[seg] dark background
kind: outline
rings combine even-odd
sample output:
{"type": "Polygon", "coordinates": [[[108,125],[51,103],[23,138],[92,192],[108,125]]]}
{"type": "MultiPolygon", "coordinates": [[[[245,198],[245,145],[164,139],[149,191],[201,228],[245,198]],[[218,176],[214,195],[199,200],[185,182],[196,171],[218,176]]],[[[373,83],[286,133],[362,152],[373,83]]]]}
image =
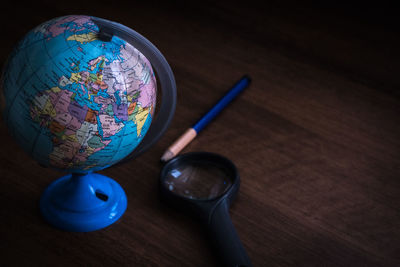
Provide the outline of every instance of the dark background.
{"type": "Polygon", "coordinates": [[[83,14],[96,16],[119,22],[141,33],[157,46],[168,60],[176,76],[178,91],[178,105],[174,120],[166,135],[152,148],[140,157],[126,164],[109,168],[101,173],[112,177],[122,185],[128,196],[128,209],[122,218],[112,226],[92,233],[66,233],[48,226],[39,215],[38,202],[41,193],[48,184],[62,174],[39,166],[14,143],[2,123],[0,129],[2,148],[0,152],[0,266],[115,266],[218,266],[217,258],[212,253],[199,224],[161,203],[157,195],[157,179],[161,166],[159,159],[165,149],[227,90],[242,74],[249,74],[253,79],[251,86],[186,148],[184,152],[205,150],[222,154],[236,163],[242,178],[241,192],[231,209],[232,220],[255,266],[400,266],[400,125],[399,52],[398,9],[383,4],[371,5],[319,7],[315,4],[299,7],[292,1],[260,3],[253,1],[195,2],[175,1],[166,3],[102,1],[44,1],[27,4],[14,1],[1,8],[0,64],[4,62],[16,41],[32,28],[48,19],[69,14],[83,14]]]}

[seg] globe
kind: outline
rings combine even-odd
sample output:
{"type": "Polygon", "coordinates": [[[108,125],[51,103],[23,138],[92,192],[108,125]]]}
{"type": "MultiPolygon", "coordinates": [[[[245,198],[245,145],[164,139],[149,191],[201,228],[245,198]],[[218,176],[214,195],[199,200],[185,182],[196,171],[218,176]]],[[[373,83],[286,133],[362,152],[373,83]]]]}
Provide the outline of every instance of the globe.
{"type": "Polygon", "coordinates": [[[11,133],[22,148],[41,164],[70,172],[79,172],[98,171],[119,161],[131,153],[143,139],[151,123],[156,100],[156,80],[151,64],[142,53],[130,44],[116,36],[109,41],[103,41],[99,35],[99,27],[87,16],[67,16],[48,21],[31,30],[19,43],[10,57],[4,74],[3,86],[5,102],[5,119],[11,133]]]}
{"type": "Polygon", "coordinates": [[[165,131],[172,119],[176,102],[176,87],[174,77],[168,63],[156,47],[145,38],[131,29],[118,23],[95,17],[79,15],[70,15],[49,20],[34,28],[21,39],[10,55],[3,71],[1,83],[2,90],[1,99],[3,117],[9,131],[16,141],[31,157],[42,165],[68,173],[52,182],[44,191],[40,200],[40,210],[45,219],[54,226],[68,231],[87,232],[103,228],[117,221],[125,211],[127,206],[127,197],[121,186],[111,178],[95,172],[101,170],[125,159],[135,157],[156,142],[165,131]],[[162,92],[162,100],[159,111],[155,118],[155,112],[157,88],[156,72],[162,92]]]}

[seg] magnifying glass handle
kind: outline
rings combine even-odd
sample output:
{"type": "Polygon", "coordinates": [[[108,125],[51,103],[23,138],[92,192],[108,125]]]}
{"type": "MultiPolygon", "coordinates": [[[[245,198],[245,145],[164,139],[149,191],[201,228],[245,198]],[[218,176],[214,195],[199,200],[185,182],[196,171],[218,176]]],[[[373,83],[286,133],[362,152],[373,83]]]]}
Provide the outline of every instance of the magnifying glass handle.
{"type": "Polygon", "coordinates": [[[225,266],[239,267],[248,267],[252,266],[249,258],[242,244],[231,220],[229,213],[229,209],[228,204],[226,199],[223,199],[217,206],[214,210],[210,217],[208,224],[211,232],[211,236],[225,266]]]}

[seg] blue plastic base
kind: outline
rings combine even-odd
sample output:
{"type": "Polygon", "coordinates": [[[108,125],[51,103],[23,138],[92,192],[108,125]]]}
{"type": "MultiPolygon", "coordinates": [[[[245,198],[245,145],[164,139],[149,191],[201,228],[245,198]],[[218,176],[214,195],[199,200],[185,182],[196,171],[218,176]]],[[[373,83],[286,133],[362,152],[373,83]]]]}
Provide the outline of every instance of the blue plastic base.
{"type": "Polygon", "coordinates": [[[62,177],[50,184],[45,190],[41,197],[40,204],[41,213],[48,222],[56,227],[67,231],[82,232],[87,232],[97,230],[105,227],[113,223],[119,219],[125,211],[127,206],[127,199],[124,191],[120,185],[112,179],[103,175],[94,173],[84,174],[70,174],[62,177]]]}

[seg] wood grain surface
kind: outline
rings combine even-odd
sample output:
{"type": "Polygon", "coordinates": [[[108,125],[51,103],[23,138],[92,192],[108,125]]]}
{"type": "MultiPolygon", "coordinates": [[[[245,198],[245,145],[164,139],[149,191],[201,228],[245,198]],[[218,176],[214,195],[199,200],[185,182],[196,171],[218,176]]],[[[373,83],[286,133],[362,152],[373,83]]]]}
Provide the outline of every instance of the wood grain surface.
{"type": "Polygon", "coordinates": [[[162,166],[159,160],[165,149],[188,127],[198,119],[244,73],[253,78],[251,86],[183,151],[207,151],[221,154],[231,159],[238,167],[242,181],[239,196],[231,208],[231,217],[254,266],[400,266],[400,83],[399,79],[400,43],[395,11],[389,8],[297,8],[289,1],[283,2],[281,6],[248,2],[200,2],[189,4],[183,1],[159,4],[153,2],[81,1],[42,1],[25,5],[19,2],[1,9],[1,23],[0,60],[3,64],[16,41],[36,25],[54,17],[69,14],[88,14],[116,21],[134,29],[145,36],[159,48],[168,60],[175,74],[178,90],[178,105],[172,125],[158,143],[140,157],[122,165],[112,167],[101,172],[115,179],[127,191],[128,209],[117,223],[105,229],[88,233],[70,233],[54,229],[43,220],[37,205],[41,194],[47,185],[62,174],[39,166],[20,149],[7,132],[4,123],[0,124],[0,266],[219,266],[217,257],[213,253],[200,224],[161,202],[158,195],[158,176],[162,166]]]}

